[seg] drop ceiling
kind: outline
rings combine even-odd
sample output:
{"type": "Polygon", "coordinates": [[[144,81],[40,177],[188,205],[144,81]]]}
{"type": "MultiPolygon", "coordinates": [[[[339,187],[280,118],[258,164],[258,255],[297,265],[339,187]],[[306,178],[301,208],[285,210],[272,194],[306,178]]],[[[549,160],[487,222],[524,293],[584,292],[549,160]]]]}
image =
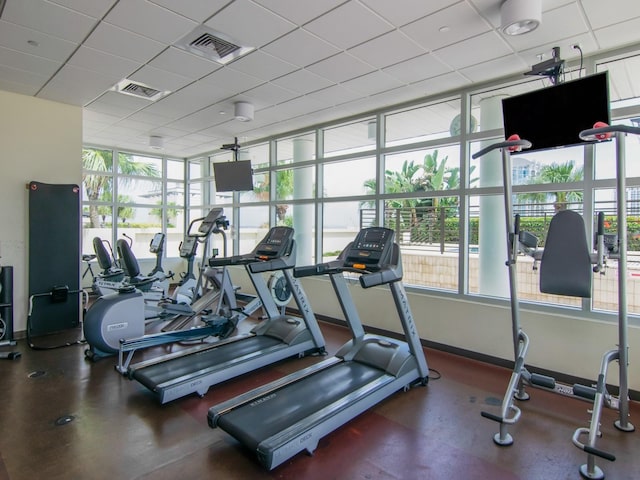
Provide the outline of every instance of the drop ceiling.
{"type": "Polygon", "coordinates": [[[215,150],[235,137],[247,142],[497,78],[526,71],[558,45],[565,60],[575,59],[580,53],[570,46],[578,43],[586,55],[640,42],[640,2],[636,0],[543,0],[542,26],[531,33],[514,38],[500,33],[500,0],[21,0],[6,0],[0,19],[0,90],[83,107],[83,141],[87,144],[156,153],[148,145],[150,135],[164,137],[163,155],[186,158],[215,150]],[[248,48],[249,52],[224,64],[181,47],[179,42],[197,29],[211,30],[248,48]],[[233,104],[241,100],[255,105],[255,120],[243,123],[233,119],[233,104]],[[124,80],[142,85],[141,92],[161,91],[156,100],[118,92],[116,86],[124,80]]]}

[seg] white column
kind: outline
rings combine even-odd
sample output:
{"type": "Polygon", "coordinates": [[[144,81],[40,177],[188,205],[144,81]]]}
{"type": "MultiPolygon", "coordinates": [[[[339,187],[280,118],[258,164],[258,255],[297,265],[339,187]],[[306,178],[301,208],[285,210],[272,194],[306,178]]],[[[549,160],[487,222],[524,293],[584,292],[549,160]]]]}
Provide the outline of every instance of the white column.
{"type": "MultiPolygon", "coordinates": [[[[481,196],[479,203],[479,292],[484,295],[505,297],[509,295],[508,269],[505,265],[507,258],[507,248],[504,200],[502,196],[481,196]]],[[[494,150],[479,159],[479,187],[503,186],[501,156],[500,150],[494,150]]],[[[480,121],[483,131],[502,127],[502,109],[501,100],[505,96],[501,95],[483,99],[480,103],[480,121]]],[[[482,147],[488,146],[498,140],[483,141],[482,147]]]]}
{"type": "MultiPolygon", "coordinates": [[[[293,227],[295,230],[295,236],[297,248],[297,254],[296,265],[308,265],[313,263],[313,245],[314,237],[313,233],[314,219],[314,208],[312,203],[305,205],[293,205],[293,227]]],[[[303,169],[294,169],[293,184],[293,199],[313,197],[313,168],[305,168],[303,169]]],[[[293,140],[293,162],[309,160],[313,158],[314,146],[314,141],[307,139],[297,138],[293,140]]]]}

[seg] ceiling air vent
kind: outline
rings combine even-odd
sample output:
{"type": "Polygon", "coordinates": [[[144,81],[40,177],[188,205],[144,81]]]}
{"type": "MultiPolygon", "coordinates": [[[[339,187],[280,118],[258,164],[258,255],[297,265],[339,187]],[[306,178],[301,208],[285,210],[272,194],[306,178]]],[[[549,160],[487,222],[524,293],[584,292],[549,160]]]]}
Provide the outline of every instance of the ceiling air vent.
{"type": "Polygon", "coordinates": [[[155,101],[165,96],[171,92],[165,91],[158,90],[152,87],[139,82],[135,82],[128,79],[124,79],[114,85],[111,90],[120,93],[142,98],[152,101],[155,101]]]}
{"type": "Polygon", "coordinates": [[[209,59],[221,64],[226,64],[233,60],[254,50],[254,48],[240,45],[238,42],[226,35],[206,27],[200,26],[177,42],[174,46],[209,59]]]}

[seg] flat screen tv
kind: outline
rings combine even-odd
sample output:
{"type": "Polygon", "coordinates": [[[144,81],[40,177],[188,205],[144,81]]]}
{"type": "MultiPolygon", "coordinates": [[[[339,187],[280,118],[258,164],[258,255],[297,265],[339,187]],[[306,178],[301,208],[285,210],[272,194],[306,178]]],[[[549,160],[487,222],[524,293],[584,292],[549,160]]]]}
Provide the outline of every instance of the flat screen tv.
{"type": "Polygon", "coordinates": [[[213,163],[214,179],[216,187],[216,191],[220,192],[241,191],[248,191],[253,190],[253,186],[251,160],[242,160],[238,161],[213,163]]]}
{"type": "Polygon", "coordinates": [[[584,143],[579,139],[579,132],[583,130],[593,128],[594,124],[599,121],[610,124],[610,116],[608,78],[607,71],[516,96],[502,99],[505,139],[516,133],[521,139],[530,141],[533,145],[530,149],[520,152],[525,153],[534,150],[542,150],[568,146],[584,143]]]}

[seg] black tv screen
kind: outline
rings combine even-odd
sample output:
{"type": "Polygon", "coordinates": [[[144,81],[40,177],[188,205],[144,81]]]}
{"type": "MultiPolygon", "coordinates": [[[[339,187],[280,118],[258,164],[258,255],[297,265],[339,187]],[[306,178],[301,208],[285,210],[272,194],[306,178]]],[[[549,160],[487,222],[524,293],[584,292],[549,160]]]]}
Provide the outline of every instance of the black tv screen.
{"type": "Polygon", "coordinates": [[[216,191],[220,192],[239,191],[246,191],[253,190],[251,160],[238,161],[213,163],[214,177],[216,187],[216,191]]]}
{"type": "Polygon", "coordinates": [[[607,71],[520,95],[502,99],[504,129],[506,139],[517,133],[521,139],[530,141],[533,145],[530,149],[520,152],[524,153],[534,150],[543,150],[574,145],[582,142],[579,137],[579,131],[592,128],[597,121],[610,124],[610,114],[608,80],[607,71]]]}

